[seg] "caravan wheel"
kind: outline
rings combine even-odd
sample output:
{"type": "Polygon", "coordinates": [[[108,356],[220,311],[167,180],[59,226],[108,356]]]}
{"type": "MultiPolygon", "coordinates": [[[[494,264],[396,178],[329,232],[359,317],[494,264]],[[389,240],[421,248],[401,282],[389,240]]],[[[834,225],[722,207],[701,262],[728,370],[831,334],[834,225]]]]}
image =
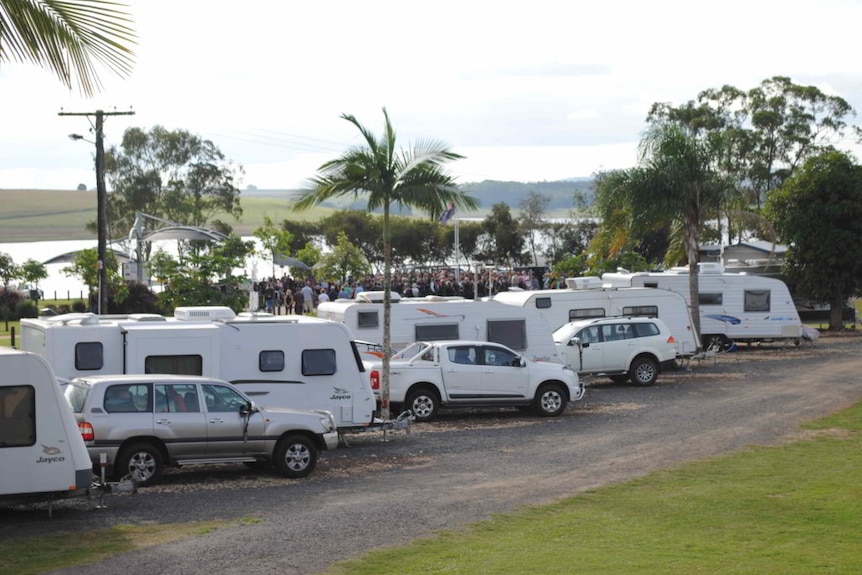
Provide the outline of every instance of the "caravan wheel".
{"type": "Polygon", "coordinates": [[[152,484],[160,478],[164,465],[162,453],[157,447],[148,443],[137,443],[123,449],[118,458],[115,465],[115,475],[118,480],[127,475],[131,475],[136,480],[140,486],[147,486],[152,484]]]}

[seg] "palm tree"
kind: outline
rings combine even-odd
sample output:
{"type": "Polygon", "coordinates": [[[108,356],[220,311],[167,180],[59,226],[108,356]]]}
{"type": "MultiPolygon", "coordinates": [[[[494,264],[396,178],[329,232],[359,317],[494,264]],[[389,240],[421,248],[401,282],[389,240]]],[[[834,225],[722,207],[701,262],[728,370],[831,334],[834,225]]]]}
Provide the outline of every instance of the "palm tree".
{"type": "Polygon", "coordinates": [[[95,62],[99,62],[123,78],[131,72],[134,54],[129,47],[137,38],[129,25],[132,19],[122,9],[124,5],[108,0],[67,1],[51,0],[0,0],[0,63],[12,61],[34,63],[53,72],[69,90],[76,83],[80,92],[89,97],[102,88],[96,72],[95,62]]]}
{"type": "Polygon", "coordinates": [[[673,233],[680,234],[689,267],[690,304],[696,329],[700,333],[698,294],[698,249],[704,221],[709,217],[715,216],[724,198],[734,189],[714,166],[721,141],[699,137],[690,129],[675,122],[659,122],[651,125],[640,143],[638,167],[604,177],[597,189],[597,204],[605,222],[617,229],[604,231],[606,237],[621,237],[619,225],[626,225],[629,230],[642,231],[659,227],[670,227],[673,233]]]}
{"type": "Polygon", "coordinates": [[[364,143],[347,150],[343,155],[320,166],[317,175],[310,179],[308,186],[293,206],[294,210],[304,210],[334,197],[353,196],[356,200],[362,195],[367,196],[367,210],[383,209],[384,289],[383,371],[381,395],[382,417],[389,419],[389,380],[391,345],[390,322],[391,310],[391,247],[390,208],[392,204],[420,209],[436,219],[441,215],[450,203],[462,209],[474,209],[479,206],[476,199],[466,195],[457,188],[453,177],[444,170],[443,166],[446,162],[462,158],[440,142],[429,140],[419,141],[410,150],[396,149],[396,134],[384,107],[384,132],[379,139],[351,115],[343,114],[341,118],[353,124],[361,133],[364,143]]]}

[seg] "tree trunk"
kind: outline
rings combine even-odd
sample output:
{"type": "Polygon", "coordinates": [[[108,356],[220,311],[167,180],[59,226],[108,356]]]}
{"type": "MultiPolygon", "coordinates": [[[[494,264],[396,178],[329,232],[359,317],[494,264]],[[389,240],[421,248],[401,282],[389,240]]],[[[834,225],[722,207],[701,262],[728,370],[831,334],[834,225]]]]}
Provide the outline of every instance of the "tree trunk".
{"type": "Polygon", "coordinates": [[[844,328],[843,314],[844,306],[846,301],[844,297],[840,295],[835,295],[830,302],[830,317],[829,326],[830,330],[839,330],[844,328]]]}
{"type": "Polygon", "coordinates": [[[700,349],[702,336],[701,331],[699,307],[698,247],[699,239],[699,211],[695,203],[689,206],[684,224],[685,234],[685,242],[689,267],[689,282],[690,310],[695,330],[698,349],[700,349]]]}
{"type": "Polygon", "coordinates": [[[391,347],[391,232],[389,224],[390,205],[384,202],[383,222],[384,280],[383,284],[384,292],[383,337],[383,353],[381,387],[381,418],[387,421],[390,417],[389,403],[390,399],[390,369],[391,347]]]}

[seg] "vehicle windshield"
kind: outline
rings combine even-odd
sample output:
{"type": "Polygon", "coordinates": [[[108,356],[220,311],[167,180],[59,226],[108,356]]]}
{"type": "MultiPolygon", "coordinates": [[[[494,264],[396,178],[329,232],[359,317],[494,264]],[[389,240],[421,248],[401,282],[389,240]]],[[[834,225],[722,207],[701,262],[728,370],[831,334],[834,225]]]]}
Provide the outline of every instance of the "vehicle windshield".
{"type": "Polygon", "coordinates": [[[67,402],[74,413],[82,413],[85,400],[89,391],[89,386],[88,386],[72,381],[65,386],[64,395],[67,402]]]}
{"type": "Polygon", "coordinates": [[[403,360],[409,360],[422,354],[426,348],[430,347],[427,342],[415,342],[392,356],[392,359],[403,360]]]}
{"type": "Polygon", "coordinates": [[[571,324],[565,324],[554,332],[552,337],[555,342],[566,342],[570,340],[575,334],[578,328],[571,324]]]}

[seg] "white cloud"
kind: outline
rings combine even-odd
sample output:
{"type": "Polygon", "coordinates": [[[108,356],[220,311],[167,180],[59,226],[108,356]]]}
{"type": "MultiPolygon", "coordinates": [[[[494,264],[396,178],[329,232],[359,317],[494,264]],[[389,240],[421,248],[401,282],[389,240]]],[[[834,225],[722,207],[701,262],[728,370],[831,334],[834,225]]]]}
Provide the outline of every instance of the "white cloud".
{"type": "Polygon", "coordinates": [[[862,109],[862,63],[854,56],[862,5],[845,0],[826,0],[814,6],[801,0],[726,1],[719,6],[671,0],[577,3],[561,0],[539,0],[533,3],[441,0],[430,5],[388,0],[361,3],[350,0],[299,3],[256,0],[239,5],[221,0],[129,0],[140,42],[134,75],[126,81],[103,73],[105,92],[88,101],[69,93],[48,73],[36,67],[8,63],[0,68],[4,105],[0,111],[0,187],[73,187],[92,174],[92,151],[85,143],[68,141],[67,134],[88,132],[87,119],[57,116],[61,107],[70,112],[135,108],[135,116],[110,118],[106,123],[106,144],[117,145],[126,127],[185,129],[213,140],[227,156],[246,167],[246,182],[261,187],[292,187],[357,139],[356,130],[338,116],[349,112],[377,133],[382,125],[381,107],[387,106],[402,143],[435,137],[468,154],[464,176],[473,179],[547,180],[587,175],[601,167],[625,167],[634,163],[634,149],[652,102],[684,103],[702,90],[729,84],[748,90],[773,75],[786,75],[799,83],[819,85],[862,109]]]}

